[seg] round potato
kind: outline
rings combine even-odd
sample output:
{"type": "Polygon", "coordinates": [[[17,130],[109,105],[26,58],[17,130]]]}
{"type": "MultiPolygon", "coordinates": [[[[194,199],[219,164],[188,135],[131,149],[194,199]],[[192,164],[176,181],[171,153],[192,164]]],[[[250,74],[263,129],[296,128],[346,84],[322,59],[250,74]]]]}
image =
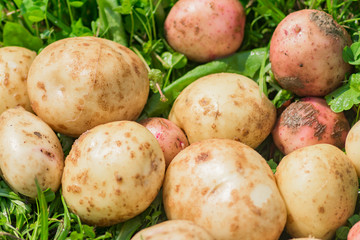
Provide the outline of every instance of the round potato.
{"type": "Polygon", "coordinates": [[[252,80],[242,75],[230,73],[220,73],[206,76],[197,80],[185,88],[180,94],[174,103],[168,118],[186,132],[190,144],[204,139],[217,138],[226,138],[240,141],[254,148],[258,146],[270,133],[276,121],[276,110],[274,106],[266,96],[260,92],[258,85],[252,80]]]}
{"type": "Polygon", "coordinates": [[[127,48],[117,43],[104,39],[92,37],[77,37],[60,40],[49,45],[36,57],[30,69],[28,79],[28,91],[32,107],[35,113],[52,127],[56,131],[71,136],[76,136],[97,125],[117,120],[135,120],[141,112],[147,100],[149,88],[149,84],[146,67],[137,55],[127,48]]]}
{"type": "Polygon", "coordinates": [[[65,166],[62,181],[62,193],[70,209],[79,216],[86,223],[98,226],[107,226],[125,221],[139,214],[147,208],[155,198],[159,191],[162,184],[165,172],[165,162],[163,153],[159,144],[150,131],[138,123],[130,121],[117,121],[94,127],[83,134],[77,139],[65,161],[65,166]]]}
{"type": "Polygon", "coordinates": [[[240,1],[236,0],[199,0],[195,1],[191,0],[180,0],[172,7],[167,17],[164,25],[166,38],[170,45],[177,51],[184,54],[191,60],[199,62],[205,62],[232,54],[240,47],[244,36],[245,20],[245,11],[240,1]]]}
{"type": "Polygon", "coordinates": [[[161,240],[215,240],[206,230],[201,227],[190,221],[182,220],[170,220],[163,222],[148,228],[146,228],[137,233],[131,240],[150,240],[152,239],[161,240]]]}
{"type": "Polygon", "coordinates": [[[34,199],[37,195],[37,189],[35,179],[37,179],[40,187],[43,191],[48,188],[55,192],[59,188],[64,165],[64,158],[62,148],[58,138],[51,128],[38,117],[21,107],[17,107],[4,111],[0,116],[0,168],[2,177],[9,185],[13,190],[34,199]]]}
{"type": "Polygon", "coordinates": [[[0,94],[1,98],[0,105],[0,114],[6,110],[17,106],[21,106],[27,110],[32,111],[27,91],[27,78],[29,69],[37,53],[22,47],[4,47],[0,49],[0,94]]]}
{"type": "Polygon", "coordinates": [[[218,240],[259,239],[278,239],[285,225],[286,219],[286,210],[285,205],[276,185],[274,175],[265,160],[254,150],[245,144],[229,139],[207,139],[190,145],[179,153],[170,164],[167,170],[163,187],[163,199],[165,211],[169,220],[180,219],[192,221],[206,229],[218,240]]]}
{"type": "Polygon", "coordinates": [[[287,219],[286,228],[288,233],[294,237],[306,237],[310,235],[324,240],[332,238],[337,228],[345,224],[348,218],[354,213],[358,192],[358,180],[356,172],[349,159],[339,148],[329,144],[318,144],[298,149],[289,154],[283,158],[278,166],[275,174],[279,189],[287,206],[287,219]]]}
{"type": "Polygon", "coordinates": [[[353,126],[352,126],[347,136],[345,143],[345,148],[347,156],[349,157],[353,164],[356,170],[358,177],[360,177],[360,147],[359,149],[360,143],[360,122],[358,122],[353,126]]]}
{"type": "Polygon", "coordinates": [[[300,96],[324,96],[334,90],[340,85],[351,68],[349,64],[344,61],[342,57],[342,52],[345,46],[351,45],[351,40],[350,36],[343,27],[338,24],[330,15],[322,11],[310,9],[304,9],[290,14],[282,20],[275,30],[272,37],[270,47],[270,58],[272,70],[276,79],[283,88],[291,91],[300,96]]]}

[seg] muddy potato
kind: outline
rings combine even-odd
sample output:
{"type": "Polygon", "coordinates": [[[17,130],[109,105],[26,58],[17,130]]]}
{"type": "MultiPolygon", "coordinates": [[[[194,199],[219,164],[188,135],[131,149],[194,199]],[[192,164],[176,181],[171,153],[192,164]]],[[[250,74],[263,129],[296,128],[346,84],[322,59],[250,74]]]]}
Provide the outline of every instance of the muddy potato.
{"type": "Polygon", "coordinates": [[[180,219],[192,221],[206,229],[218,240],[259,239],[278,239],[285,225],[286,217],[286,208],[276,185],[274,175],[264,159],[256,151],[242,143],[228,139],[207,139],[190,145],[178,154],[170,164],[167,170],[163,187],[163,199],[166,215],[170,220],[180,219]]]}
{"type": "Polygon", "coordinates": [[[146,127],[155,137],[158,141],[163,151],[166,164],[166,168],[175,156],[182,150],[189,145],[187,138],[183,131],[177,126],[172,122],[166,119],[158,117],[154,117],[152,118],[144,119],[139,123],[146,127]]]}
{"type": "Polygon", "coordinates": [[[128,121],[116,121],[95,127],[82,134],[76,141],[65,161],[65,166],[62,181],[62,192],[70,210],[77,214],[86,223],[98,226],[107,226],[125,221],[139,214],[147,208],[155,198],[159,191],[163,181],[165,169],[165,163],[164,156],[159,144],[153,135],[144,127],[136,122],[128,121]]]}
{"type": "Polygon", "coordinates": [[[352,126],[347,136],[345,143],[345,148],[347,156],[349,157],[353,164],[356,170],[358,177],[360,177],[360,128],[360,122],[358,122],[353,126],[352,126]]]}
{"type": "Polygon", "coordinates": [[[337,228],[345,224],[347,220],[354,212],[357,198],[358,186],[358,180],[356,172],[349,159],[339,148],[329,144],[317,144],[296,150],[284,157],[279,164],[275,175],[279,189],[287,206],[287,219],[286,228],[288,233],[294,237],[306,237],[310,235],[324,240],[332,238],[337,228]]]}
{"type": "Polygon", "coordinates": [[[36,178],[42,190],[49,188],[55,192],[59,188],[64,164],[64,157],[61,145],[56,135],[50,127],[40,119],[33,114],[20,107],[5,110],[0,116],[0,170],[2,178],[6,181],[13,190],[26,196],[33,198],[37,197],[37,191],[35,180],[36,178]]]}
{"type": "Polygon", "coordinates": [[[180,94],[174,103],[168,118],[186,132],[190,144],[204,139],[215,138],[225,138],[237,140],[255,148],[270,134],[276,119],[276,111],[274,106],[271,102],[265,95],[261,94],[258,86],[254,81],[242,75],[230,73],[220,73],[206,76],[197,80],[185,88],[180,94]]]}
{"type": "Polygon", "coordinates": [[[205,229],[197,225],[193,222],[184,220],[169,220],[142,230],[135,235],[131,240],[215,240],[205,229]]]}
{"type": "Polygon", "coordinates": [[[187,56],[191,60],[199,62],[205,62],[232,54],[240,47],[244,36],[245,20],[245,11],[239,0],[199,0],[195,1],[191,0],[180,0],[172,7],[166,19],[164,27],[166,39],[175,50],[187,56]]]}
{"type": "Polygon", "coordinates": [[[330,15],[322,11],[306,9],[294,12],[290,14],[282,20],[275,30],[271,40],[270,49],[270,58],[272,70],[276,79],[283,88],[291,91],[300,96],[324,96],[334,90],[340,85],[351,68],[342,58],[343,47],[351,45],[351,40],[350,36],[343,27],[338,24],[330,15]]]}
{"type": "Polygon", "coordinates": [[[0,94],[1,98],[0,105],[0,114],[6,110],[17,106],[21,106],[27,110],[31,111],[30,101],[28,96],[27,89],[27,78],[29,69],[37,53],[22,47],[4,47],[0,49],[0,94]]]}
{"type": "Polygon", "coordinates": [[[30,69],[28,79],[28,89],[31,105],[35,113],[52,127],[56,131],[72,136],[76,136],[97,125],[117,120],[135,120],[142,110],[147,100],[149,88],[149,83],[145,66],[137,55],[127,48],[117,43],[104,39],[92,37],[77,37],[56,41],[45,48],[35,59],[30,69]]]}

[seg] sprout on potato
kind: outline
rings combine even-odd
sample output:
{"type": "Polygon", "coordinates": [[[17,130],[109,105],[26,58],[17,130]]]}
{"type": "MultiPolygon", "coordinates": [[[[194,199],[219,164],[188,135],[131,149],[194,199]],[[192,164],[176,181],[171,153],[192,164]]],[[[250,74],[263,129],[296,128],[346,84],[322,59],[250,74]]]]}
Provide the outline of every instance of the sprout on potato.
{"type": "Polygon", "coordinates": [[[28,96],[27,89],[27,78],[29,69],[37,53],[22,47],[11,47],[6,47],[0,48],[0,94],[1,98],[0,105],[0,114],[6,110],[17,106],[21,106],[27,110],[31,111],[30,101],[28,96]]]}
{"type": "Polygon", "coordinates": [[[294,151],[283,158],[277,168],[275,175],[280,192],[286,204],[287,210],[287,219],[286,228],[288,233],[294,237],[306,237],[310,235],[325,240],[330,239],[334,236],[336,229],[345,224],[348,218],[354,213],[358,192],[358,180],[356,172],[349,159],[339,148],[329,144],[315,144],[317,145],[308,146],[294,151]]]}
{"type": "Polygon", "coordinates": [[[2,177],[9,185],[15,191],[31,198],[37,197],[37,188],[34,180],[37,179],[40,187],[43,191],[49,188],[53,191],[57,191],[60,186],[64,163],[64,157],[60,142],[56,135],[50,127],[35,115],[27,111],[22,106],[5,110],[0,116],[0,168],[2,177]]]}
{"type": "Polygon", "coordinates": [[[162,184],[165,172],[165,162],[163,153],[159,144],[153,135],[144,127],[136,122],[128,121],[116,121],[94,127],[83,134],[77,139],[65,161],[65,166],[62,181],[62,192],[70,210],[79,215],[83,222],[98,226],[107,226],[128,220],[144,211],[156,197],[162,184]]]}
{"type": "Polygon", "coordinates": [[[258,146],[270,133],[276,121],[276,109],[269,99],[261,92],[257,84],[252,80],[242,75],[230,73],[221,73],[217,74],[212,74],[201,78],[189,85],[183,90],[175,101],[168,118],[186,132],[190,144],[205,139],[216,138],[226,138],[240,141],[254,148],[258,146]]]}
{"type": "Polygon", "coordinates": [[[55,131],[72,136],[76,136],[97,125],[117,120],[135,120],[141,112],[147,100],[149,88],[149,84],[146,67],[137,55],[129,49],[119,44],[106,39],[91,37],[77,37],[56,41],[45,48],[35,59],[30,69],[28,79],[28,89],[31,105],[35,113],[52,127],[55,131]]]}
{"type": "Polygon", "coordinates": [[[177,155],[170,164],[167,170],[163,187],[163,200],[166,214],[169,220],[180,219],[193,221],[207,230],[218,240],[258,239],[271,240],[277,240],[283,230],[286,219],[286,209],[282,198],[276,185],[274,175],[265,160],[254,150],[245,144],[229,139],[208,139],[191,144],[177,155]]]}
{"type": "Polygon", "coordinates": [[[306,9],[291,13],[280,22],[273,34],[270,45],[270,58],[272,70],[276,79],[283,88],[291,91],[300,96],[324,96],[334,90],[340,85],[351,68],[342,58],[342,52],[345,46],[351,45],[351,38],[344,28],[337,23],[330,15],[322,11],[310,9],[306,9]]]}

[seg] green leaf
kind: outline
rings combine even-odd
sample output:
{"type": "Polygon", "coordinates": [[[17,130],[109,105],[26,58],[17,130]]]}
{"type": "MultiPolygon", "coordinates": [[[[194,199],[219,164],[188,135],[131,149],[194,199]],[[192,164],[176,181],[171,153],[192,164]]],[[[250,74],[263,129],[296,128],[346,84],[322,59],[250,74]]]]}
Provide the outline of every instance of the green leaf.
{"type": "Polygon", "coordinates": [[[19,46],[27,48],[32,50],[37,51],[43,46],[42,40],[38,37],[34,36],[29,32],[21,25],[17,23],[9,22],[7,22],[4,27],[3,34],[3,38],[4,46],[19,46]]]}
{"type": "Polygon", "coordinates": [[[91,239],[95,238],[96,234],[95,235],[94,227],[86,225],[83,225],[84,236],[86,237],[93,238],[91,239]]]}
{"type": "Polygon", "coordinates": [[[349,84],[347,84],[339,88],[325,97],[326,100],[331,109],[335,112],[342,112],[342,111],[351,109],[352,107],[353,106],[360,103],[360,92],[357,91],[352,88],[351,88],[349,84]]]}
{"type": "Polygon", "coordinates": [[[47,6],[48,4],[48,0],[23,0],[21,7],[21,11],[23,15],[32,22],[34,23],[39,22],[45,19],[46,15],[47,6]]]}
{"type": "Polygon", "coordinates": [[[343,51],[343,57],[344,61],[350,63],[348,64],[356,65],[360,65],[360,42],[354,42],[350,47],[346,46],[345,47],[343,51]]]}
{"type": "Polygon", "coordinates": [[[336,235],[337,239],[342,240],[346,240],[350,229],[348,228],[350,227],[343,226],[339,228],[336,231],[336,235]]]}
{"type": "Polygon", "coordinates": [[[287,90],[281,89],[277,92],[277,93],[272,101],[272,102],[275,106],[277,108],[281,107],[285,102],[291,99],[294,95],[294,94],[287,90]]]}
{"type": "Polygon", "coordinates": [[[276,171],[276,169],[278,165],[273,159],[269,159],[271,160],[267,161],[268,165],[269,165],[273,172],[274,174],[276,171]]]}
{"type": "Polygon", "coordinates": [[[351,88],[359,92],[360,92],[360,73],[356,73],[358,74],[353,74],[350,76],[349,83],[351,88]]]}
{"type": "Polygon", "coordinates": [[[162,65],[164,66],[164,68],[168,69],[172,68],[179,69],[183,67],[187,64],[187,58],[182,54],[177,52],[173,53],[168,52],[164,52],[161,56],[161,57],[164,61],[166,64],[162,65]]]}
{"type": "Polygon", "coordinates": [[[348,219],[348,223],[349,222],[351,226],[355,225],[356,223],[360,221],[360,216],[357,214],[356,214],[352,216],[348,219]]]}
{"type": "Polygon", "coordinates": [[[86,1],[87,0],[69,0],[69,4],[73,7],[78,8],[82,7],[86,1]]]}
{"type": "Polygon", "coordinates": [[[151,89],[154,93],[158,92],[158,87],[157,89],[156,84],[159,84],[160,89],[162,87],[162,83],[163,75],[162,71],[158,69],[151,69],[148,75],[150,83],[150,87],[151,89]]]}
{"type": "Polygon", "coordinates": [[[38,218],[40,219],[40,226],[41,228],[40,233],[41,231],[40,238],[42,240],[47,240],[48,238],[48,215],[47,204],[44,193],[41,189],[40,187],[37,179],[35,179],[36,186],[37,190],[37,200],[39,204],[40,212],[40,214],[38,218]]]}
{"type": "Polygon", "coordinates": [[[72,32],[71,30],[70,37],[92,36],[93,35],[92,31],[88,28],[84,26],[83,27],[82,20],[81,18],[73,24],[71,26],[72,32]]]}

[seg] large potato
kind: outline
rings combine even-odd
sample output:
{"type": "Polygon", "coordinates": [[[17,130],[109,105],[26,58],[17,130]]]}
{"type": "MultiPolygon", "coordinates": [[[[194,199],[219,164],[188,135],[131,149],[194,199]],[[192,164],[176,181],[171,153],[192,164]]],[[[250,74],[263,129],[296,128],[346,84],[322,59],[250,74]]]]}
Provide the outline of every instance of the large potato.
{"type": "Polygon", "coordinates": [[[345,148],[347,156],[349,157],[353,164],[356,170],[358,177],[360,177],[360,128],[360,122],[358,122],[353,126],[352,126],[347,136],[345,143],[345,148]]]}
{"type": "Polygon", "coordinates": [[[166,214],[169,219],[181,219],[193,221],[208,230],[217,240],[260,239],[278,239],[285,225],[286,217],[286,210],[285,205],[276,185],[274,176],[266,161],[255,150],[237,141],[226,139],[210,139],[191,144],[177,155],[170,164],[167,170],[163,187],[163,200],[166,214]]]}
{"type": "Polygon", "coordinates": [[[225,138],[237,140],[255,148],[269,135],[276,120],[276,110],[274,106],[266,96],[260,92],[258,85],[252,80],[242,75],[230,73],[220,73],[206,76],[197,80],[185,88],[176,99],[169,115],[169,119],[185,131],[190,143],[211,138],[225,138]]]}
{"type": "Polygon", "coordinates": [[[129,219],[139,214],[147,208],[155,198],[159,191],[163,181],[165,170],[165,162],[163,153],[159,144],[154,136],[144,127],[136,122],[126,121],[118,121],[97,126],[87,131],[77,139],[65,161],[65,166],[62,181],[62,193],[69,207],[74,213],[78,214],[83,221],[90,224],[100,226],[109,226],[129,219]]]}
{"type": "Polygon", "coordinates": [[[306,237],[310,235],[324,240],[332,238],[337,228],[345,224],[347,220],[354,212],[357,198],[358,188],[358,179],[355,170],[347,156],[338,148],[329,144],[318,144],[316,145],[308,146],[294,151],[283,158],[278,166],[275,174],[279,189],[286,204],[288,214],[286,228],[289,234],[295,237],[306,237]]]}
{"type": "Polygon", "coordinates": [[[166,19],[164,27],[167,41],[177,51],[182,53],[192,60],[199,62],[205,62],[234,53],[240,46],[244,37],[245,19],[245,11],[239,0],[199,0],[195,1],[191,0],[180,0],[172,7],[166,19]]]}
{"type": "Polygon", "coordinates": [[[342,52],[344,47],[351,44],[351,39],[349,35],[343,27],[336,23],[332,16],[322,11],[306,9],[291,13],[285,18],[281,22],[275,30],[271,40],[270,49],[270,58],[272,70],[276,79],[283,88],[291,91],[300,96],[324,96],[334,90],[340,85],[351,68],[349,64],[345,63],[342,57],[342,52]]]}
{"type": "Polygon", "coordinates": [[[36,55],[36,53],[32,51],[25,48],[19,47],[4,47],[0,49],[0,94],[1,98],[0,105],[0,114],[6,110],[17,106],[21,106],[27,110],[31,111],[30,101],[28,96],[27,89],[27,78],[29,69],[36,55]]]}
{"type": "Polygon", "coordinates": [[[137,233],[131,240],[191,240],[215,240],[205,229],[201,227],[190,221],[182,220],[170,220],[163,222],[148,228],[146,228],[137,233]]]}
{"type": "Polygon", "coordinates": [[[37,197],[37,189],[35,181],[36,178],[42,191],[50,187],[53,192],[59,188],[64,164],[64,158],[62,148],[58,138],[51,128],[39,118],[21,107],[17,107],[4,111],[0,116],[0,168],[2,177],[9,185],[15,191],[32,198],[37,197]]]}
{"type": "Polygon", "coordinates": [[[64,39],[51,44],[44,49],[35,59],[30,69],[28,79],[28,90],[31,103],[34,112],[52,127],[56,131],[72,136],[76,136],[97,125],[117,120],[135,120],[143,109],[148,97],[149,85],[146,68],[137,55],[127,48],[117,43],[104,39],[92,37],[77,37],[64,39]]]}

